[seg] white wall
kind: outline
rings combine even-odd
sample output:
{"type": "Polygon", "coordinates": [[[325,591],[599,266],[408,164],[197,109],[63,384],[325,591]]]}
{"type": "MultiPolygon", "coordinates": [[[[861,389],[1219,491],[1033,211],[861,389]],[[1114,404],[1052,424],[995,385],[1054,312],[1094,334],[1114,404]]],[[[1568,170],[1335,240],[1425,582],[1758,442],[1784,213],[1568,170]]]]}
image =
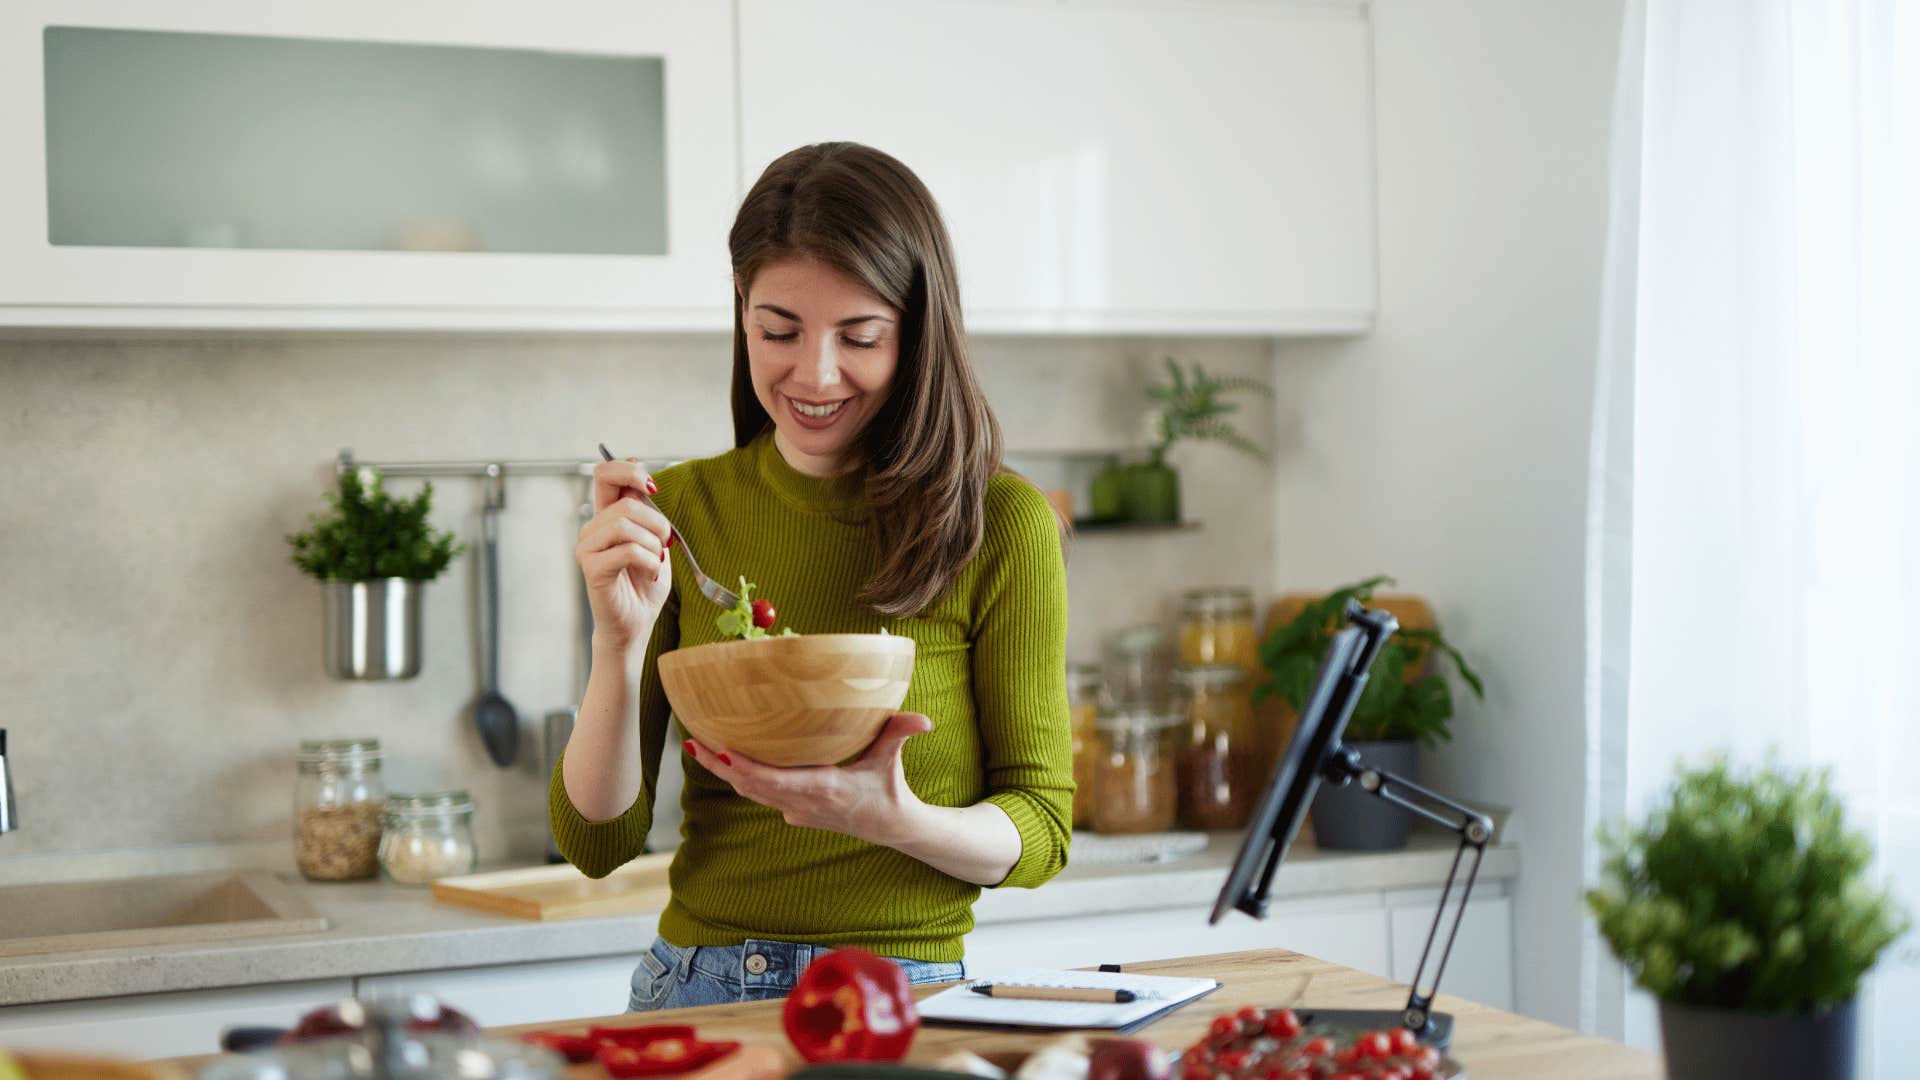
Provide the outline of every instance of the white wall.
{"type": "MultiPolygon", "coordinates": [[[[545,844],[545,780],[531,751],[523,768],[494,769],[473,734],[468,710],[476,689],[473,558],[465,555],[427,592],[424,672],[411,682],[358,684],[331,681],[321,673],[321,590],[288,563],[284,537],[321,506],[341,446],[371,461],[586,457],[598,440],[632,455],[715,453],[732,440],[726,400],[730,347],[725,336],[145,335],[79,334],[0,343],[0,694],[23,826],[0,841],[0,881],[95,873],[102,853],[140,872],[266,860],[289,865],[294,753],[300,738],[369,734],[383,739],[392,789],[462,786],[474,792],[482,858],[536,860],[545,844]]],[[[1104,629],[1169,612],[1181,589],[1210,583],[1272,588],[1272,465],[1205,447],[1180,452],[1198,532],[1080,538],[1069,561],[1070,656],[1094,658],[1104,629]]],[[[993,338],[975,343],[975,357],[1012,449],[1098,449],[1137,446],[1143,433],[1140,383],[1169,351],[1219,372],[1262,376],[1270,363],[1265,342],[993,338]]],[[[572,559],[581,489],[571,477],[513,477],[502,522],[503,691],[529,725],[576,695],[578,574],[572,559]]],[[[472,542],[478,533],[479,482],[438,481],[433,520],[472,542]]],[[[1267,403],[1252,402],[1244,424],[1258,437],[1271,427],[1267,403]]]]}
{"type": "Polygon", "coordinates": [[[1513,805],[1524,862],[1515,897],[1518,1010],[1570,1026],[1579,1023],[1583,805],[1583,550],[1587,449],[1605,226],[1608,130],[1621,4],[1616,0],[1377,0],[1374,6],[1382,301],[1377,332],[1366,339],[1276,346],[1276,376],[1280,381],[1277,584],[1281,589],[1322,587],[1381,571],[1434,601],[1445,629],[1488,679],[1486,703],[1463,699],[1453,747],[1429,756],[1425,773],[1442,791],[1513,805]]]}

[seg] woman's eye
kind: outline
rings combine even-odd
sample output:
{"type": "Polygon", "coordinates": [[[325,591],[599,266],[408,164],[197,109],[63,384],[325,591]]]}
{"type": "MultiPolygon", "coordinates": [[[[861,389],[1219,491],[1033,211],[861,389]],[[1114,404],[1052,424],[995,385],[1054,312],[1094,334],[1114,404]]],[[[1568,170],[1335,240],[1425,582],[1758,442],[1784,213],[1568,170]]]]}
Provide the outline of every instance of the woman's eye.
{"type": "Polygon", "coordinates": [[[866,349],[871,349],[876,347],[878,343],[878,339],[860,339],[849,337],[843,337],[843,341],[848,345],[855,348],[866,349]]]}
{"type": "Polygon", "coordinates": [[[798,332],[776,333],[767,330],[763,328],[760,335],[763,340],[773,342],[785,342],[794,340],[798,337],[798,332]]]}

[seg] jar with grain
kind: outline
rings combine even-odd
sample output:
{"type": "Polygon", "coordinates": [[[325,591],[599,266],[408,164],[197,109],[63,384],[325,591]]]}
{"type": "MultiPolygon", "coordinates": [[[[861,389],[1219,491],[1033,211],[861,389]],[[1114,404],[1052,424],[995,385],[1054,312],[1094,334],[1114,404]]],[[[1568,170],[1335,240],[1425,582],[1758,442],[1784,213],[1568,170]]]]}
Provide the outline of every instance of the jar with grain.
{"type": "Polygon", "coordinates": [[[1180,664],[1190,667],[1236,665],[1250,673],[1258,668],[1258,640],[1253,617],[1253,601],[1251,591],[1245,588],[1209,588],[1189,591],[1184,594],[1180,641],[1180,664]]]}
{"type": "Polygon", "coordinates": [[[473,803],[466,790],[455,790],[414,794],[393,794],[386,801],[379,846],[379,863],[387,879],[403,885],[427,885],[437,878],[472,873],[477,863],[477,851],[472,828],[473,803]]]}
{"type": "Polygon", "coordinates": [[[378,872],[378,854],[385,787],[381,772],[382,753],[377,739],[303,740],[300,745],[295,796],[296,862],[303,876],[315,881],[332,881],[371,878],[378,872]]]}
{"type": "Polygon", "coordinates": [[[1121,710],[1101,716],[1096,725],[1098,753],[1093,771],[1094,795],[1091,817],[1092,828],[1101,833],[1137,833],[1166,831],[1175,824],[1178,808],[1177,758],[1171,735],[1183,721],[1179,715],[1145,710],[1121,710]]]}
{"type": "Polygon", "coordinates": [[[1174,675],[1184,700],[1185,720],[1180,750],[1180,817],[1187,826],[1208,830],[1240,829],[1245,825],[1266,778],[1264,748],[1257,738],[1247,673],[1233,664],[1179,668],[1174,675]]]}
{"type": "Polygon", "coordinates": [[[1095,725],[1104,691],[1104,676],[1100,666],[1093,664],[1073,664],[1068,667],[1067,680],[1075,786],[1072,823],[1076,829],[1090,825],[1094,783],[1093,778],[1097,752],[1095,725]]]}

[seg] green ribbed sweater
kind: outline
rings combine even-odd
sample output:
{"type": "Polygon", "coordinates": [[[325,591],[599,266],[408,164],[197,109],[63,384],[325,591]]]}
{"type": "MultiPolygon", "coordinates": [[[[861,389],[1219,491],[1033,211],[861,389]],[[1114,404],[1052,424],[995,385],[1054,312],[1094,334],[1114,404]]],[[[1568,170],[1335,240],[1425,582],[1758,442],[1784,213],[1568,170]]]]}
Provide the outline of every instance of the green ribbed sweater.
{"type": "MultiPolygon", "coordinates": [[[[901,710],[927,714],[936,727],[906,742],[902,760],[910,789],[926,803],[959,808],[985,800],[1002,808],[1016,825],[1023,845],[1018,861],[999,886],[1039,886],[1067,864],[1073,786],[1065,672],[1066,596],[1061,540],[1050,506],[1038,490],[1014,475],[994,476],[986,489],[983,546],[946,593],[916,618],[889,621],[855,600],[877,560],[874,536],[861,524],[858,485],[845,478],[812,478],[791,468],[766,435],[747,447],[661,471],[656,503],[697,548],[705,570],[724,584],[744,575],[778,606],[780,624],[803,633],[888,631],[916,641],[914,678],[901,710]]],[[[881,954],[937,962],[959,961],[980,888],[892,849],[829,831],[789,827],[778,812],[739,796],[676,746],[686,771],[680,846],[670,867],[672,898],[658,925],[661,936],[678,947],[736,945],[749,938],[866,948],[881,954]]],[[[611,822],[589,823],[571,804],[557,767],[550,785],[551,820],[559,850],[589,877],[603,877],[640,853],[651,823],[657,771],[668,728],[669,705],[657,675],[657,657],[670,649],[718,641],[714,606],[696,591],[684,557],[676,557],[673,590],[646,652],[638,702],[644,787],[633,806],[611,822]]]]}

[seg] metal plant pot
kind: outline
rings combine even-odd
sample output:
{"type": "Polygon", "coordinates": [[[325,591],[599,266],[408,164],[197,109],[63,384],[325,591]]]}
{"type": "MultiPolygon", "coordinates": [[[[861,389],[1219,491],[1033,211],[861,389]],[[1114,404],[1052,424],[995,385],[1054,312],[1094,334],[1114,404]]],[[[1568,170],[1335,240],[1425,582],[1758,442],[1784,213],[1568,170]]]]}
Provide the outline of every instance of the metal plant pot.
{"type": "Polygon", "coordinates": [[[410,678],[418,674],[421,666],[422,597],[427,583],[400,577],[356,582],[323,582],[325,609],[324,664],[327,675],[344,680],[376,680],[410,678]]]}
{"type": "MultiPolygon", "coordinates": [[[[1398,850],[1406,846],[1413,818],[1407,811],[1360,788],[1356,782],[1339,788],[1322,783],[1313,802],[1312,816],[1317,844],[1326,849],[1370,851],[1398,850]]],[[[1412,741],[1361,742],[1344,743],[1359,751],[1366,764],[1414,781],[1418,758],[1417,744],[1412,741]]]]}
{"type": "Polygon", "coordinates": [[[1696,1006],[1660,1001],[1662,1040],[1669,1080],[1719,1080],[1736,1077],[1746,1080],[1851,1080],[1855,1074],[1856,1007],[1852,1000],[1832,1009],[1808,1014],[1778,1014],[1696,1006]]]}

